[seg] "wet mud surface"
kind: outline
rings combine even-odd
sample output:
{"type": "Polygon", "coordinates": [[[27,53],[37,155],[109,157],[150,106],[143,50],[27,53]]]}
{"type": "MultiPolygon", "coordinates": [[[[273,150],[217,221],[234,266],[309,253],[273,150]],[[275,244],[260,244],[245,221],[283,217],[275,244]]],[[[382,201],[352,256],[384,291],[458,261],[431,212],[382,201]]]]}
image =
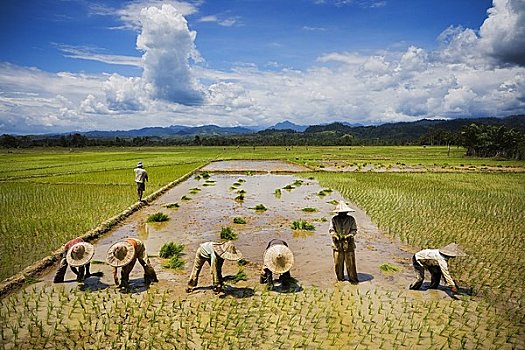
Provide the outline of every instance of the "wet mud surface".
{"type": "MultiPolygon", "coordinates": [[[[128,218],[103,237],[95,242],[95,253],[91,267],[91,272],[104,271],[104,277],[91,277],[85,281],[83,288],[94,290],[114,288],[111,266],[104,264],[106,253],[110,245],[126,237],[136,237],[144,241],[148,254],[160,281],[157,285],[169,287],[174,294],[184,295],[196,250],[201,243],[208,241],[220,241],[221,227],[230,227],[239,235],[235,243],[249,264],[244,267],[249,280],[230,285],[241,291],[251,291],[264,288],[259,283],[259,275],[263,260],[263,254],[269,239],[278,238],[287,241],[296,258],[290,274],[298,281],[298,290],[309,287],[334,288],[338,287],[368,289],[380,287],[395,290],[406,290],[414,277],[410,261],[411,255],[396,242],[383,235],[364,212],[352,204],[350,197],[345,200],[357,211],[353,214],[358,224],[356,259],[360,282],[356,287],[347,282],[337,282],[334,271],[330,236],[328,232],[329,220],[333,216],[334,202],[343,198],[335,190],[322,197],[318,193],[323,189],[316,181],[299,177],[298,174],[260,174],[264,170],[297,172],[297,168],[286,163],[272,162],[265,167],[266,162],[223,162],[215,162],[202,169],[210,174],[210,178],[195,176],[180,184],[143,209],[128,218]],[[170,241],[185,244],[183,259],[187,262],[184,269],[178,272],[161,266],[167,261],[158,257],[161,246],[170,241]],[[315,231],[296,231],[291,228],[292,222],[302,218],[315,226],[315,231]],[[170,217],[169,221],[161,223],[146,223],[147,216],[161,211],[170,217]],[[400,268],[399,272],[386,274],[378,267],[385,262],[400,268]],[[247,224],[233,224],[233,217],[243,217],[247,224]],[[254,206],[263,203],[267,211],[255,211],[254,206]],[[245,190],[244,201],[235,200],[241,190],[245,190]],[[180,207],[171,209],[165,206],[176,202],[180,207]],[[302,208],[315,208],[316,212],[304,212],[302,208]],[[247,171],[257,171],[256,175],[248,175],[247,171]],[[278,188],[281,192],[280,197],[274,193],[278,188]],[[292,189],[283,189],[288,185],[293,185],[292,189]]],[[[205,265],[201,272],[198,289],[191,294],[205,296],[210,293],[211,278],[209,266],[205,265]]],[[[144,291],[143,268],[137,263],[132,271],[130,280],[134,293],[144,291]]],[[[239,269],[237,263],[226,261],[223,268],[223,275],[235,275],[239,269]]],[[[76,288],[75,275],[67,270],[65,288],[76,288]]],[[[44,287],[52,285],[54,270],[46,274],[38,284],[44,287]]],[[[440,298],[447,297],[444,291],[439,290],[420,294],[440,298]]]]}

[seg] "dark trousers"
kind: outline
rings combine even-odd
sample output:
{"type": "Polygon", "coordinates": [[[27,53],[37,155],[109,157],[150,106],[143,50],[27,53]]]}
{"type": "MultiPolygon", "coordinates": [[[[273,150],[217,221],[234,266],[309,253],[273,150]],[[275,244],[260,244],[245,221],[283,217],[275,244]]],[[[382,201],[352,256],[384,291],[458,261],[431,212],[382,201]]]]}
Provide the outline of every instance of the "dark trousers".
{"type": "MultiPolygon", "coordinates": [[[[63,257],[60,262],[53,281],[55,283],[60,283],[64,282],[66,272],[67,272],[68,265],[67,261],[65,257],[63,257]]],[[[71,269],[77,276],[77,281],[81,282],[82,281],[90,276],[89,268],[91,267],[89,263],[85,265],[77,268],[72,266],[71,269]]]]}
{"type": "Polygon", "coordinates": [[[142,266],[144,270],[144,280],[146,284],[153,282],[158,282],[158,277],[157,279],[156,273],[151,264],[148,258],[140,257],[136,257],[128,264],[122,267],[121,274],[121,287],[129,287],[129,276],[134,267],[137,259],[142,266]]]}
{"type": "MultiPolygon", "coordinates": [[[[265,283],[269,285],[269,286],[273,286],[273,273],[267,268],[263,268],[260,278],[260,283],[263,284],[265,283]]],[[[291,280],[291,275],[289,271],[286,272],[280,275],[279,280],[285,287],[291,280]]]]}
{"type": "Polygon", "coordinates": [[[442,275],[441,270],[439,266],[422,266],[416,259],[415,254],[412,258],[413,264],[414,269],[416,273],[416,281],[411,284],[409,288],[414,290],[418,290],[422,285],[424,280],[425,270],[427,268],[431,275],[431,282],[429,288],[434,289],[438,288],[442,275]]]}

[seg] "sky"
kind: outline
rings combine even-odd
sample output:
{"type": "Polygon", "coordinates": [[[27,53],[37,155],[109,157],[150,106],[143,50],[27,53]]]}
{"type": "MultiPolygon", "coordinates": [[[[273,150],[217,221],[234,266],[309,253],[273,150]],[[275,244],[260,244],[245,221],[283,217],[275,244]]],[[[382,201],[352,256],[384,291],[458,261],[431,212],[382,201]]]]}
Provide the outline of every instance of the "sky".
{"type": "Polygon", "coordinates": [[[202,0],[180,1],[138,0],[133,1],[61,0],[1,0],[0,8],[0,134],[37,134],[97,130],[123,130],[169,125],[270,126],[285,120],[302,125],[314,125],[337,121],[367,125],[424,119],[499,117],[525,113],[525,0],[202,0]]]}

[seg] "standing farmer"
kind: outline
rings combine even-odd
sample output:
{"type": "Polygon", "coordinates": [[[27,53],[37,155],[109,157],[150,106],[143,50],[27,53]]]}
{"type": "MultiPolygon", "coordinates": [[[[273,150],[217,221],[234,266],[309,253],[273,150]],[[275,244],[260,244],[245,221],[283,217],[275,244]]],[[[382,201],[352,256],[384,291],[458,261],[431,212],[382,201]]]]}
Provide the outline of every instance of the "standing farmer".
{"type": "Polygon", "coordinates": [[[137,166],[134,170],[135,176],[135,181],[137,185],[137,192],[139,199],[139,201],[142,201],[142,197],[145,190],[145,182],[148,181],[148,175],[145,169],[143,169],[143,164],[142,162],[138,162],[137,166]]]}
{"type": "Polygon", "coordinates": [[[115,284],[123,288],[128,289],[129,287],[129,276],[137,260],[142,266],[144,270],[144,280],[146,285],[148,285],[152,282],[158,282],[156,274],[150,262],[143,242],[135,238],[127,238],[122,241],[114,243],[109,249],[108,251],[106,260],[109,265],[113,267],[113,275],[115,284]],[[121,274],[121,279],[120,286],[117,274],[117,268],[122,267],[121,274]]]}
{"type": "Polygon", "coordinates": [[[200,272],[205,262],[208,262],[211,270],[213,287],[214,291],[218,293],[222,290],[223,283],[222,268],[224,260],[238,261],[242,256],[242,255],[231,241],[227,241],[223,243],[207,242],[200,245],[197,250],[191,275],[188,283],[187,292],[191,292],[197,285],[200,272]]]}
{"type": "Polygon", "coordinates": [[[420,289],[424,280],[424,273],[426,268],[431,273],[431,282],[429,288],[434,289],[438,288],[442,276],[453,293],[457,293],[458,291],[454,281],[451,276],[448,270],[448,259],[466,255],[455,242],[450,244],[440,249],[425,249],[418,252],[412,257],[413,265],[417,278],[415,282],[411,284],[409,288],[415,290],[420,289]]]}
{"type": "Polygon", "coordinates": [[[62,283],[64,280],[68,265],[69,265],[77,277],[77,282],[82,282],[86,278],[91,276],[89,269],[90,267],[90,262],[94,254],[94,248],[92,244],[85,242],[81,237],[68,241],[64,246],[64,250],[61,261],[54,277],[54,283],[62,283]]]}
{"type": "Polygon", "coordinates": [[[334,261],[335,267],[335,271],[338,281],[344,281],[344,268],[345,262],[349,280],[349,281],[354,284],[358,283],[358,277],[356,269],[355,256],[355,244],[354,237],[357,232],[357,226],[354,217],[347,213],[356,211],[347,205],[344,201],[340,201],[333,212],[338,213],[331,220],[329,228],[329,232],[332,237],[332,243],[334,261]]]}

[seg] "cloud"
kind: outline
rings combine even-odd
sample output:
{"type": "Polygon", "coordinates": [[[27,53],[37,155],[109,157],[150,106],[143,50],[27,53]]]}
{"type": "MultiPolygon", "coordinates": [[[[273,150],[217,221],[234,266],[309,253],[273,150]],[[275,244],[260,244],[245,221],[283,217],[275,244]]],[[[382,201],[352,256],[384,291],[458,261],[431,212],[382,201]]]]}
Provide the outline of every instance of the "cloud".
{"type": "Polygon", "coordinates": [[[97,53],[96,49],[88,47],[78,47],[67,45],[59,45],[60,50],[65,53],[65,57],[87,60],[97,61],[110,64],[123,65],[136,66],[140,67],[142,63],[140,57],[127,56],[119,55],[113,55],[97,53]]]}
{"type": "Polygon", "coordinates": [[[207,23],[216,23],[221,26],[227,27],[231,27],[237,24],[238,26],[239,22],[238,23],[239,18],[237,17],[230,17],[221,19],[216,15],[207,15],[209,16],[204,16],[199,19],[198,22],[207,23]]]}
{"type": "MultiPolygon", "coordinates": [[[[23,133],[86,130],[130,129],[151,126],[218,124],[223,126],[244,125],[270,125],[285,119],[302,124],[316,124],[338,120],[368,124],[434,118],[501,116],[525,113],[525,68],[519,61],[521,47],[513,47],[522,39],[508,33],[518,33],[522,10],[512,1],[496,1],[480,30],[455,26],[445,28],[438,38],[439,47],[433,50],[410,45],[374,52],[354,52],[336,51],[320,54],[314,65],[304,70],[285,69],[277,62],[262,69],[253,64],[237,65],[227,72],[205,66],[195,44],[196,33],[190,30],[182,12],[170,5],[145,7],[136,18],[137,47],[143,54],[139,64],[143,67],[143,76],[127,77],[116,74],[75,74],[66,72],[50,73],[35,69],[0,62],[0,133],[11,132],[23,133]],[[501,45],[496,55],[496,45],[501,45]]],[[[81,59],[99,59],[110,63],[125,62],[126,58],[109,55],[101,55],[91,48],[67,47],[68,53],[81,59]]],[[[219,19],[201,17],[201,20],[213,22],[219,19]]]]}
{"type": "Polygon", "coordinates": [[[145,83],[151,85],[153,96],[170,102],[191,105],[200,104],[203,100],[202,93],[197,81],[193,75],[190,65],[190,59],[194,61],[201,61],[200,55],[196,49],[194,42],[197,33],[189,30],[186,19],[172,5],[164,5],[160,8],[152,7],[145,8],[141,11],[140,22],[142,27],[141,32],[137,38],[137,48],[145,53],[142,57],[144,70],[143,77],[145,83]]]}
{"type": "Polygon", "coordinates": [[[525,1],[521,0],[493,0],[493,7],[488,10],[488,17],[484,22],[480,29],[480,41],[485,50],[501,64],[515,64],[525,66],[525,1]]]}

